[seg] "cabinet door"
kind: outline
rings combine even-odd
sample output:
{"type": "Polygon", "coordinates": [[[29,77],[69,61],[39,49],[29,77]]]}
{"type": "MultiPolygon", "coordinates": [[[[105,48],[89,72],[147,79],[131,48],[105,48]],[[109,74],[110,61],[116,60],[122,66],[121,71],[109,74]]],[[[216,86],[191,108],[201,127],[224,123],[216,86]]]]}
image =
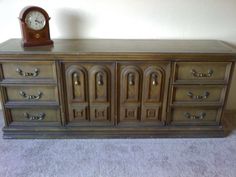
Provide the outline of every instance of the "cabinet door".
{"type": "Polygon", "coordinates": [[[141,98],[142,86],[141,88],[142,82],[142,72],[140,68],[135,66],[121,66],[120,81],[120,111],[119,122],[134,122],[140,121],[140,114],[141,98]]]}
{"type": "Polygon", "coordinates": [[[162,101],[164,81],[164,72],[162,68],[155,66],[151,66],[144,70],[144,77],[142,97],[142,107],[141,120],[144,121],[161,121],[161,117],[159,112],[161,112],[162,101]]]}
{"type": "Polygon", "coordinates": [[[67,93],[68,105],[69,119],[67,120],[69,125],[78,126],[95,126],[114,125],[114,85],[115,75],[114,77],[115,67],[113,63],[85,63],[81,62],[81,63],[66,64],[66,81],[67,93]]]}
{"type": "Polygon", "coordinates": [[[69,122],[78,121],[89,121],[88,104],[88,94],[87,89],[88,91],[88,76],[87,71],[84,67],[77,65],[73,65],[69,67],[68,67],[66,71],[66,76],[67,96],[68,102],[69,122]]]}
{"type": "Polygon", "coordinates": [[[162,125],[166,118],[166,108],[164,102],[166,101],[168,92],[168,80],[166,79],[167,68],[170,67],[169,63],[164,62],[162,63],[137,63],[133,65],[128,65],[125,63],[118,63],[119,81],[118,85],[119,89],[118,98],[119,98],[118,105],[119,105],[118,112],[118,125],[133,126],[157,126],[162,125]]]}
{"type": "Polygon", "coordinates": [[[91,121],[111,121],[110,109],[111,93],[111,74],[109,69],[103,66],[94,66],[90,69],[89,74],[89,92],[90,102],[89,100],[90,108],[90,117],[91,121]]]}

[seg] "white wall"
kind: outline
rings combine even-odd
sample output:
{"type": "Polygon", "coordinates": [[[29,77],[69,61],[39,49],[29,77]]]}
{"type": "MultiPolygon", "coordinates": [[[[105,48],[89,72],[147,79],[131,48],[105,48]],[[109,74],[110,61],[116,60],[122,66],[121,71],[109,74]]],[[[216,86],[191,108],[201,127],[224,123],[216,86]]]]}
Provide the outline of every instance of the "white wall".
{"type": "MultiPolygon", "coordinates": [[[[139,38],[153,38],[157,39],[161,38],[168,39],[216,39],[223,40],[236,45],[236,0],[60,0],[30,0],[0,0],[0,20],[1,24],[0,33],[0,42],[12,38],[20,38],[21,36],[18,19],[19,12],[24,6],[33,5],[41,6],[48,12],[51,17],[50,24],[52,38],[139,38]]],[[[236,96],[233,92],[236,88],[236,73],[235,71],[227,108],[230,109],[236,109],[236,96]]]]}

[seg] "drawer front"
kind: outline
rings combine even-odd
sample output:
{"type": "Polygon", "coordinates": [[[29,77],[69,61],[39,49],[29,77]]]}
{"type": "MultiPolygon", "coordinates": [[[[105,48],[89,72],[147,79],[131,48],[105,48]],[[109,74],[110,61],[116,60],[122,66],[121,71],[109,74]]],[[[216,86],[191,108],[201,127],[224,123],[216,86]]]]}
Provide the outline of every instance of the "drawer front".
{"type": "Polygon", "coordinates": [[[52,86],[8,86],[10,87],[6,87],[6,90],[8,101],[58,101],[58,95],[56,87],[52,86]]]}
{"type": "Polygon", "coordinates": [[[54,62],[12,62],[10,63],[2,63],[3,75],[4,79],[27,79],[52,78],[56,78],[55,66],[54,62]]]}
{"type": "Polygon", "coordinates": [[[226,90],[224,86],[183,86],[175,86],[173,92],[173,102],[200,102],[198,103],[207,102],[212,102],[219,103],[223,102],[224,97],[225,93],[226,90]]]}
{"type": "Polygon", "coordinates": [[[221,109],[216,108],[212,108],[200,107],[199,108],[181,107],[177,108],[177,107],[172,109],[171,118],[171,124],[176,125],[219,125],[220,116],[221,112],[221,109]]]}
{"type": "Polygon", "coordinates": [[[195,81],[193,80],[200,81],[218,81],[227,82],[229,77],[230,67],[231,69],[231,63],[229,62],[179,62],[175,63],[175,80],[190,81],[195,81]]]}
{"type": "Polygon", "coordinates": [[[54,122],[59,122],[60,117],[59,114],[59,110],[55,109],[42,109],[38,108],[26,109],[12,108],[14,109],[10,109],[10,113],[13,124],[15,122],[23,122],[34,123],[41,124],[39,123],[54,122]]]}

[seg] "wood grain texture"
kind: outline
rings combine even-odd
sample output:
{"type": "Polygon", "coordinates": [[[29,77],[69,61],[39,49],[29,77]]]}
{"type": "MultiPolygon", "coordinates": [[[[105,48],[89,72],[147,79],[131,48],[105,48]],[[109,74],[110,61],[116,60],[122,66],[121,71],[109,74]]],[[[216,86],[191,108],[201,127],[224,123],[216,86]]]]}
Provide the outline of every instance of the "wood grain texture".
{"type": "Polygon", "coordinates": [[[202,86],[194,85],[175,85],[173,89],[173,103],[177,102],[180,103],[184,103],[182,102],[189,103],[197,103],[201,104],[208,103],[223,103],[225,96],[226,91],[226,87],[221,85],[216,85],[210,86],[206,85],[202,86]]]}
{"type": "Polygon", "coordinates": [[[200,40],[72,40],[66,39],[56,40],[53,48],[45,46],[26,49],[21,47],[19,39],[11,39],[0,46],[0,81],[5,121],[4,138],[43,138],[115,137],[206,137],[224,136],[224,131],[222,121],[222,116],[232,76],[232,71],[235,61],[233,49],[220,41],[200,40]],[[18,93],[23,90],[27,98],[37,98],[37,92],[42,89],[45,94],[41,100],[30,101],[21,97],[18,93]],[[49,116],[42,118],[42,110],[49,116]]]}
{"type": "Polygon", "coordinates": [[[7,97],[8,95],[8,101],[32,101],[30,102],[37,101],[53,101],[58,102],[58,97],[57,88],[52,86],[8,86],[10,87],[6,87],[7,97]]]}
{"type": "Polygon", "coordinates": [[[114,115],[114,83],[113,83],[115,75],[115,63],[107,62],[96,62],[92,63],[82,62],[71,63],[69,62],[64,64],[65,70],[66,86],[68,110],[69,110],[69,117],[67,120],[68,125],[87,126],[102,126],[106,125],[110,126],[115,124],[114,115]]]}
{"type": "Polygon", "coordinates": [[[172,120],[171,124],[174,125],[215,125],[219,125],[220,118],[221,116],[220,112],[221,110],[216,107],[217,108],[211,107],[193,107],[195,108],[187,107],[187,105],[184,107],[179,107],[173,108],[172,113],[172,120]]]}
{"type": "Polygon", "coordinates": [[[199,62],[176,62],[175,65],[175,80],[177,83],[180,82],[182,83],[185,82],[191,83],[196,82],[201,83],[208,82],[217,82],[223,84],[228,82],[230,69],[231,69],[232,62],[203,62],[205,63],[199,62]]]}
{"type": "Polygon", "coordinates": [[[102,53],[106,54],[119,53],[119,54],[126,53],[151,54],[164,53],[168,54],[170,53],[174,54],[180,53],[205,54],[203,53],[212,54],[233,54],[234,48],[227,45],[220,41],[210,40],[128,40],[96,39],[54,39],[54,47],[48,46],[28,48],[22,48],[20,39],[11,39],[4,43],[0,47],[0,53],[3,54],[58,54],[56,55],[63,54],[63,55],[67,54],[71,55],[72,54],[102,54],[102,53]]]}

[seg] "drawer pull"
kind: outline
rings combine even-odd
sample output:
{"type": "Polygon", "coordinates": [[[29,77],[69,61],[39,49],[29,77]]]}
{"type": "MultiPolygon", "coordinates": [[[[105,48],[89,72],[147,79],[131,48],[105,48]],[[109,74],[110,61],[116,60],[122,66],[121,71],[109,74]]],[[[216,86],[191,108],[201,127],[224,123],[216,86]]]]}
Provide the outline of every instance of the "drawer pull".
{"type": "Polygon", "coordinates": [[[25,112],[24,115],[24,117],[30,120],[43,120],[45,118],[46,114],[44,113],[40,113],[37,115],[30,115],[29,113],[25,112]]]}
{"type": "Polygon", "coordinates": [[[185,112],[184,115],[186,118],[194,120],[200,120],[205,119],[203,118],[207,115],[205,114],[207,113],[201,112],[197,115],[193,115],[188,112],[185,112]]]}
{"type": "Polygon", "coordinates": [[[19,67],[18,69],[17,67],[16,72],[20,74],[19,75],[26,77],[37,77],[39,73],[39,69],[37,68],[34,69],[34,72],[23,72],[19,67]]]}
{"type": "Polygon", "coordinates": [[[202,78],[205,77],[212,77],[213,73],[213,70],[211,69],[208,70],[208,73],[198,73],[196,70],[192,69],[191,72],[194,77],[202,78]]]}
{"type": "Polygon", "coordinates": [[[206,93],[205,91],[203,95],[195,95],[191,92],[188,92],[187,94],[191,99],[196,100],[200,100],[207,99],[209,97],[210,93],[206,91],[206,93]]]}
{"type": "Polygon", "coordinates": [[[30,100],[37,100],[41,99],[41,98],[43,94],[42,92],[38,92],[38,95],[27,95],[24,91],[20,91],[19,93],[22,97],[27,99],[30,100]]]}
{"type": "Polygon", "coordinates": [[[152,85],[154,86],[158,85],[158,80],[157,82],[158,77],[157,74],[153,73],[151,76],[152,80],[152,85]]]}
{"type": "Polygon", "coordinates": [[[135,81],[135,77],[133,73],[130,73],[128,76],[128,82],[130,86],[134,85],[135,83],[134,79],[135,81]]]}
{"type": "Polygon", "coordinates": [[[96,80],[97,78],[97,84],[99,85],[103,85],[103,75],[100,71],[99,74],[98,72],[96,78],[97,76],[96,80]]]}
{"type": "Polygon", "coordinates": [[[78,73],[74,73],[73,75],[74,81],[75,86],[76,85],[80,85],[80,79],[78,78],[80,78],[78,73]]]}

